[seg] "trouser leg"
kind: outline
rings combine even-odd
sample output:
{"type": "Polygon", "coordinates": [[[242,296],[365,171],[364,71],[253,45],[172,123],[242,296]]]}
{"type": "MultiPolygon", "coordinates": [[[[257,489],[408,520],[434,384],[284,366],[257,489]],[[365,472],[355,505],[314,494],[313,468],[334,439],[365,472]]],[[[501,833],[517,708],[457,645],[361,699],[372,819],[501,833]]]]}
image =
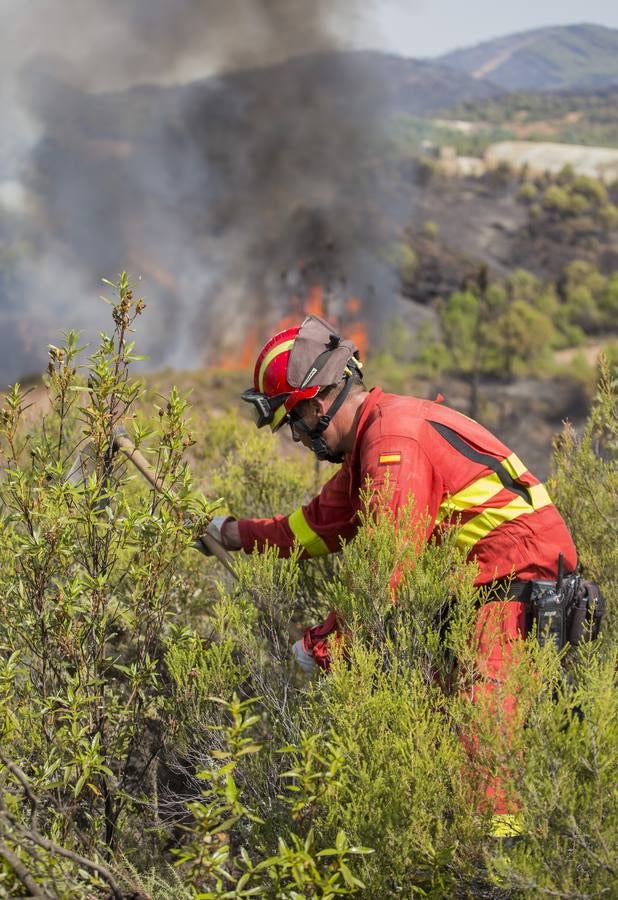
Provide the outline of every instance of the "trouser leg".
{"type": "Polygon", "coordinates": [[[504,762],[513,751],[512,745],[515,729],[520,727],[520,708],[512,684],[505,688],[509,676],[521,661],[526,631],[526,604],[519,601],[497,601],[484,604],[479,610],[476,621],[474,639],[476,678],[468,697],[478,710],[479,731],[462,736],[469,758],[469,765],[480,794],[479,807],[499,815],[514,813],[518,808],[517,798],[510,787],[504,762]]]}

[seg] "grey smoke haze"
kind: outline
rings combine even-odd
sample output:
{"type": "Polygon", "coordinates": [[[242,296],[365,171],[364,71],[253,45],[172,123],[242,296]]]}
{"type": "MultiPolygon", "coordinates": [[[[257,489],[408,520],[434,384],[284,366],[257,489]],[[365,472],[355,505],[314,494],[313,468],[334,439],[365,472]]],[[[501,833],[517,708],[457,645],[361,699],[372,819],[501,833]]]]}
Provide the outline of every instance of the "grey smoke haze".
{"type": "Polygon", "coordinates": [[[140,287],[150,308],[140,327],[139,345],[159,364],[194,365],[226,344],[233,346],[253,314],[278,318],[298,279],[319,277],[346,290],[364,290],[386,276],[377,261],[377,188],[363,180],[363,161],[370,156],[381,127],[380,95],[373,76],[359,59],[330,55],[304,58],[279,69],[252,69],[312,51],[328,51],[350,43],[357,28],[367,28],[367,4],[356,0],[224,0],[2,0],[0,7],[0,95],[4,112],[0,149],[0,203],[4,205],[0,236],[4,250],[0,275],[1,356],[0,376],[4,381],[43,364],[46,342],[56,342],[60,328],[79,327],[90,333],[107,325],[107,308],[97,300],[101,278],[125,269],[144,278],[140,287]]]}
{"type": "Polygon", "coordinates": [[[3,74],[14,73],[24,64],[39,56],[54,56],[66,77],[85,90],[111,90],[142,82],[174,82],[194,79],[223,69],[269,64],[295,54],[339,45],[344,33],[349,41],[357,29],[365,27],[366,19],[358,17],[368,6],[356,0],[329,2],[322,0],[215,0],[1,0],[2,27],[1,41],[3,74]]]}

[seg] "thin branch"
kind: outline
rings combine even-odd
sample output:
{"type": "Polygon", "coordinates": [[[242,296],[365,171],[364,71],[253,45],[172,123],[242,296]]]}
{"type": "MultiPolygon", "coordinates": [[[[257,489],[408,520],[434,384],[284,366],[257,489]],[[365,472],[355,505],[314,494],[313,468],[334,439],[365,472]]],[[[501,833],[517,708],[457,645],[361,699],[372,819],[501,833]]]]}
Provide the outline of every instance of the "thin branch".
{"type": "Polygon", "coordinates": [[[75,863],[96,873],[108,884],[116,900],[123,900],[124,894],[118,885],[112,874],[107,867],[101,864],[80,855],[44,837],[37,832],[33,830],[18,826],[23,836],[27,839],[51,853],[55,853],[68,859],[75,863]]]}
{"type": "Polygon", "coordinates": [[[20,859],[10,850],[5,845],[0,843],[0,855],[14,872],[16,876],[32,897],[48,898],[51,896],[39,886],[20,859]]]}
{"type": "Polygon", "coordinates": [[[33,792],[26,776],[22,769],[15,763],[10,760],[0,751],[0,759],[5,766],[18,780],[24,790],[31,807],[31,825],[35,827],[38,809],[38,800],[33,792]]]}
{"type": "MultiPolygon", "coordinates": [[[[114,897],[118,900],[123,900],[124,895],[110,871],[106,866],[82,856],[71,850],[45,837],[33,828],[27,828],[14,818],[8,811],[0,798],[0,806],[4,817],[13,827],[17,835],[41,847],[49,852],[66,858],[81,866],[98,874],[109,886],[114,897]]],[[[26,778],[22,771],[22,775],[25,780],[26,778]]]]}

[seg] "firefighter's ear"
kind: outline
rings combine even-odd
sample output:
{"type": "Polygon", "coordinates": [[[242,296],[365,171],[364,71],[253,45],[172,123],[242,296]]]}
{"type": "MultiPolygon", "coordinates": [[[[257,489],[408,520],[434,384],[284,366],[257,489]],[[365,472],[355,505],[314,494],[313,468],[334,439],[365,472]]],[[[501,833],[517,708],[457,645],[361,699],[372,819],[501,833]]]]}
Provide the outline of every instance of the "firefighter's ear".
{"type": "Polygon", "coordinates": [[[319,393],[316,397],[309,400],[311,414],[312,412],[317,418],[325,414],[329,405],[327,398],[319,393]]]}

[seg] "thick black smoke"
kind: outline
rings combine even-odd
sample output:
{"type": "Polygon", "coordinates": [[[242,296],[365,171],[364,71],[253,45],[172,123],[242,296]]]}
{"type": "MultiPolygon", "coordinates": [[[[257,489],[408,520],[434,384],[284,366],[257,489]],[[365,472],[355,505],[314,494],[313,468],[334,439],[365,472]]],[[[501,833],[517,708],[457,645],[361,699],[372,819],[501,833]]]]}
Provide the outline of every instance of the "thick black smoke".
{"type": "Polygon", "coordinates": [[[6,203],[0,238],[5,249],[0,268],[0,310],[4,321],[0,378],[6,381],[42,364],[46,342],[56,342],[59,329],[77,326],[91,334],[106,323],[106,308],[96,298],[100,279],[126,269],[143,279],[140,287],[151,309],[141,325],[140,343],[158,364],[194,365],[238,344],[239,337],[259,319],[266,328],[282,314],[291,296],[318,280],[338,294],[360,293],[369,304],[387,271],[381,263],[382,192],[375,175],[386,91],[367,54],[335,52],[352,41],[365,3],[288,0],[65,0],[60,4],[6,0],[2,71],[10,135],[0,146],[0,200],[6,203]]]}

